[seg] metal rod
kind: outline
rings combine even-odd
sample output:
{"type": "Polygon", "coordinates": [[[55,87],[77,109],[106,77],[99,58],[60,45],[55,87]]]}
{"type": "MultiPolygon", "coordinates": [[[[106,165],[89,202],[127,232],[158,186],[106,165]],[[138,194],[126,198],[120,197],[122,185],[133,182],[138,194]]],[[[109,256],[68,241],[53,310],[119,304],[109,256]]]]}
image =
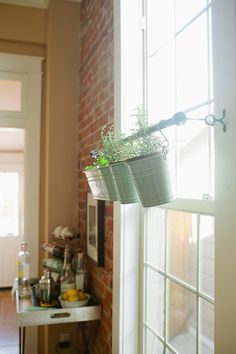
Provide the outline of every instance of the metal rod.
{"type": "MultiPolygon", "coordinates": [[[[224,108],[222,112],[222,117],[217,119],[215,115],[211,114],[209,114],[204,118],[197,119],[191,118],[187,118],[186,114],[183,112],[178,112],[174,114],[172,118],[166,120],[162,120],[158,123],[151,126],[147,128],[147,133],[151,134],[157,131],[160,131],[164,129],[174,125],[181,126],[183,125],[189,120],[204,121],[207,125],[212,126],[213,126],[218,122],[222,124],[223,126],[223,131],[226,132],[226,124],[224,120],[226,115],[226,111],[224,108]]],[[[140,131],[138,132],[130,135],[123,140],[134,140],[140,137],[143,133],[144,132],[140,131]]]]}
{"type": "MultiPolygon", "coordinates": [[[[187,118],[185,113],[183,112],[178,112],[174,114],[172,118],[166,120],[162,120],[158,123],[151,126],[147,128],[147,133],[151,134],[157,131],[161,131],[161,130],[169,127],[175,125],[181,126],[187,122],[187,118]]],[[[134,134],[132,134],[125,138],[124,140],[134,140],[139,137],[142,136],[143,132],[141,131],[134,134]]]]}

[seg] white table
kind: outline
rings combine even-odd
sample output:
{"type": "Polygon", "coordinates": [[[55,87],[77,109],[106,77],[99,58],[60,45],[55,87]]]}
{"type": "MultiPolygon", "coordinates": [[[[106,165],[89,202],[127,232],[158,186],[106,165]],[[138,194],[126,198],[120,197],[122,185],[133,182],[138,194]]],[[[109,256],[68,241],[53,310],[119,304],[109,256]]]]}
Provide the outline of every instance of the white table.
{"type": "Polygon", "coordinates": [[[47,325],[63,323],[81,322],[88,321],[101,320],[101,306],[95,303],[95,301],[91,300],[88,306],[81,307],[75,308],[52,308],[48,309],[37,307],[32,306],[31,299],[20,299],[16,290],[16,316],[17,324],[19,328],[19,338],[20,354],[24,354],[25,344],[25,331],[26,327],[31,326],[47,325]]]}

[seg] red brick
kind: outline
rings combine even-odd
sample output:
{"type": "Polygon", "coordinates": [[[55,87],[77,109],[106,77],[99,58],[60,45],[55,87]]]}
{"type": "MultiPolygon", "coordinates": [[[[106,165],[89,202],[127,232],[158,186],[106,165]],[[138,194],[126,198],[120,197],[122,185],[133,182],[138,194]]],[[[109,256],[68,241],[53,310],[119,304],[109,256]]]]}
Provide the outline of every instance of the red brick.
{"type": "MultiPolygon", "coordinates": [[[[78,197],[78,227],[82,238],[81,244],[86,247],[86,200],[89,187],[82,170],[84,166],[93,162],[89,156],[90,151],[99,149],[101,145],[100,138],[100,130],[102,126],[113,122],[114,116],[114,77],[113,68],[114,64],[113,39],[113,0],[107,0],[97,1],[91,0],[87,0],[81,3],[81,58],[80,81],[81,88],[79,102],[78,127],[78,197]]],[[[105,242],[105,266],[101,268],[97,267],[96,263],[89,258],[87,260],[89,285],[91,290],[98,299],[104,309],[104,314],[102,319],[97,325],[95,338],[90,342],[90,351],[94,354],[111,354],[112,350],[111,345],[112,339],[112,274],[113,266],[112,262],[113,256],[113,207],[112,203],[106,203],[105,214],[105,223],[106,227],[105,242]]]]}

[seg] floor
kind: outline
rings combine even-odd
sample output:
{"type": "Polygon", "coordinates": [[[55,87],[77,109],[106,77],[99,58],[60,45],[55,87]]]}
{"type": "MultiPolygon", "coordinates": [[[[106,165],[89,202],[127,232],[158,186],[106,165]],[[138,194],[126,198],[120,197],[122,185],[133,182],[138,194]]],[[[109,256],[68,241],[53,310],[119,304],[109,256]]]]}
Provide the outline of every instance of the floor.
{"type": "Polygon", "coordinates": [[[15,305],[15,300],[11,296],[11,289],[0,289],[0,354],[19,354],[18,337],[18,329],[16,324],[15,305]]]}

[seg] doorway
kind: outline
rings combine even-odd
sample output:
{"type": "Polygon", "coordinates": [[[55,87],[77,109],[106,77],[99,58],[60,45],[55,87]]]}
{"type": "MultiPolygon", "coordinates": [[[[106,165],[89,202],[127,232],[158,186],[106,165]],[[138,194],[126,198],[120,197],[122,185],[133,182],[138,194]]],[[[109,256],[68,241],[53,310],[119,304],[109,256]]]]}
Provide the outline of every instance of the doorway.
{"type": "Polygon", "coordinates": [[[0,53],[0,155],[0,177],[5,186],[1,188],[5,199],[5,205],[0,205],[1,219],[10,229],[0,230],[0,237],[1,249],[8,249],[3,258],[1,266],[4,273],[0,279],[0,286],[8,286],[12,285],[16,274],[16,258],[20,242],[25,241],[28,245],[28,249],[33,260],[30,267],[30,276],[34,277],[38,275],[39,220],[39,176],[40,154],[40,133],[41,111],[41,74],[42,58],[10,54],[0,53]],[[11,270],[7,280],[4,270],[8,269],[10,264],[12,265],[11,270]],[[6,201],[11,200],[11,207],[8,206],[6,211],[6,201]],[[12,208],[13,214],[9,215],[9,208],[12,208]],[[12,192],[15,188],[15,194],[12,192]],[[4,212],[1,208],[5,208],[4,212]]]}

